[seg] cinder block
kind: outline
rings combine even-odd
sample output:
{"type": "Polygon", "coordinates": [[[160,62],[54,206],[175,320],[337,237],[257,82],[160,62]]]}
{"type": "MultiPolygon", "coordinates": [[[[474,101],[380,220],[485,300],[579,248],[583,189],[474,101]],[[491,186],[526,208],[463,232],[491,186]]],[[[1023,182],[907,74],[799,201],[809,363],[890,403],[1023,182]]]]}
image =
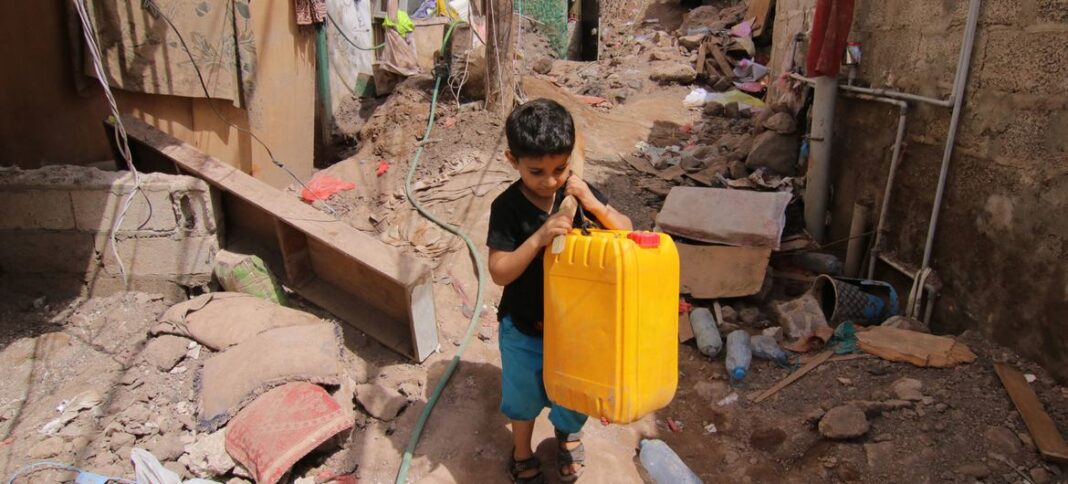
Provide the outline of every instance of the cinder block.
{"type": "MultiPolygon", "coordinates": [[[[219,243],[215,235],[200,235],[185,237],[175,235],[171,237],[129,237],[118,239],[117,244],[119,256],[127,273],[142,276],[172,276],[211,273],[215,254],[219,249],[219,243]]],[[[106,235],[97,235],[96,244],[102,256],[105,273],[116,275],[121,274],[114,252],[106,235]]]]}
{"type": "Polygon", "coordinates": [[[76,227],[69,193],[64,191],[42,190],[2,190],[0,194],[0,230],[17,229],[43,229],[68,230],[76,227]]]}
{"type": "Polygon", "coordinates": [[[96,264],[93,235],[69,231],[53,232],[47,231],[8,230],[0,232],[0,273],[83,273],[96,264]]]}
{"type": "MultiPolygon", "coordinates": [[[[133,197],[119,230],[125,232],[173,232],[177,227],[174,207],[167,192],[141,190],[133,197]]],[[[76,191],[71,193],[78,229],[87,231],[110,232],[116,218],[120,216],[124,204],[129,192],[125,190],[120,193],[96,190],[98,191],[76,191]]]]}
{"type": "Polygon", "coordinates": [[[121,276],[100,273],[98,277],[87,277],[85,283],[82,288],[81,295],[87,297],[102,297],[122,292],[133,291],[162,295],[166,303],[175,303],[188,298],[185,286],[165,277],[149,276],[134,276],[130,279],[129,284],[124,284],[121,276]]]}

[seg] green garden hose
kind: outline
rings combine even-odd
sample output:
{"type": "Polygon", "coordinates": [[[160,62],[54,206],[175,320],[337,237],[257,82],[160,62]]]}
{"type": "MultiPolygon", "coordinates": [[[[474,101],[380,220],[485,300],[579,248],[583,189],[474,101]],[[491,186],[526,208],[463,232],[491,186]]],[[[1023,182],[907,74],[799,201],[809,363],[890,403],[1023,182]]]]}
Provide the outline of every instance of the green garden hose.
{"type": "MultiPolygon", "coordinates": [[[[463,239],[475,263],[477,274],[477,290],[474,308],[467,330],[456,353],[431,394],[417,421],[416,425],[405,449],[395,483],[402,484],[406,482],[414,452],[430,414],[455,370],[478,324],[481,315],[485,273],[484,262],[480,256],[477,248],[471,238],[458,227],[445,222],[427,211],[414,197],[411,187],[412,180],[424,149],[424,146],[418,146],[411,161],[404,185],[404,189],[408,200],[421,215],[451,233],[463,239]]],[[[422,139],[429,139],[435,118],[437,99],[443,75],[437,72],[431,100],[431,106],[426,130],[422,139]]],[[[453,22],[449,26],[443,40],[441,51],[444,55],[445,48],[454,29],[460,22],[453,22]]]]}

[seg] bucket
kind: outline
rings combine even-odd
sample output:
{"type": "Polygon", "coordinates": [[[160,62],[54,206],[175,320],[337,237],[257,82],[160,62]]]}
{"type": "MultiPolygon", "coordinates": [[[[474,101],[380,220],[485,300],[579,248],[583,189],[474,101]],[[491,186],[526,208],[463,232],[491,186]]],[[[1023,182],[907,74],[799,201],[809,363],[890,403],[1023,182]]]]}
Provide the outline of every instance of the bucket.
{"type": "Polygon", "coordinates": [[[830,325],[835,326],[842,322],[851,320],[859,323],[878,324],[898,312],[896,291],[887,283],[880,281],[852,279],[838,279],[822,274],[813,284],[811,291],[818,301],[830,325]]]}

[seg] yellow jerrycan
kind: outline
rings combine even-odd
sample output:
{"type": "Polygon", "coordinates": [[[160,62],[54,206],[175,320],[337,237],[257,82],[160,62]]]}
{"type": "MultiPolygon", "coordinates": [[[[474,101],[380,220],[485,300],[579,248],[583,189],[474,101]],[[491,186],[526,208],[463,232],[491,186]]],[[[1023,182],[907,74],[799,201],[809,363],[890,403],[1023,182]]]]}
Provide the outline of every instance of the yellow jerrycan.
{"type": "Polygon", "coordinates": [[[678,375],[678,336],[679,260],[675,244],[670,236],[661,233],[601,230],[582,231],[576,228],[567,235],[563,251],[557,254],[547,249],[545,256],[544,366],[543,377],[548,396],[554,403],[597,419],[623,424],[632,422],[667,405],[676,391],[678,375]]]}

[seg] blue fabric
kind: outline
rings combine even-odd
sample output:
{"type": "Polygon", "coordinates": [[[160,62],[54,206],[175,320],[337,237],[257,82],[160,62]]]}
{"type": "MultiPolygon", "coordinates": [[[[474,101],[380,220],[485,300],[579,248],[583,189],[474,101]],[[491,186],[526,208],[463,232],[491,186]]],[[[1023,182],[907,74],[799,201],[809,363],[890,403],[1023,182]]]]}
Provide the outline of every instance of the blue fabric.
{"type": "Polygon", "coordinates": [[[543,379],[543,339],[522,334],[514,325],[510,316],[501,317],[499,328],[499,344],[502,360],[502,396],[500,409],[509,419],[524,421],[534,420],[546,406],[550,408],[549,420],[557,430],[570,434],[579,432],[587,420],[587,416],[552,403],[547,396],[543,379]]]}

